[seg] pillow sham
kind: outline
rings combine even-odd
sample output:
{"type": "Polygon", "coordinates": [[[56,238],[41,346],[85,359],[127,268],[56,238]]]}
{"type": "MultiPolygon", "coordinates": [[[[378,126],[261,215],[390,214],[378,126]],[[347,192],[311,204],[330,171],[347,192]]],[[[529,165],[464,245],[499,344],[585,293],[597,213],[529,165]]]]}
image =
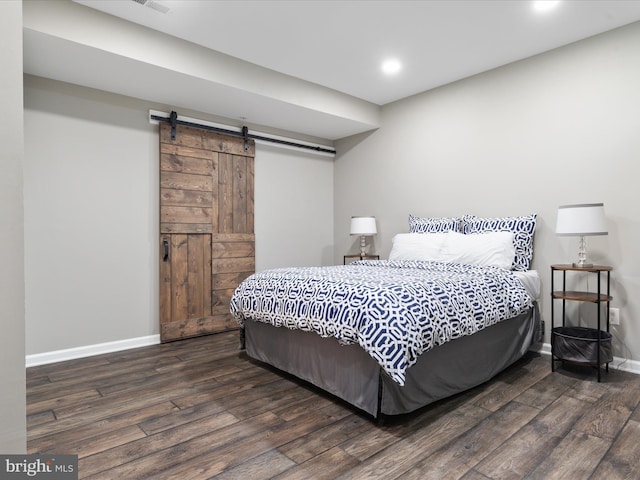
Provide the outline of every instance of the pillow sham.
{"type": "Polygon", "coordinates": [[[464,234],[473,234],[487,232],[512,232],[515,252],[512,262],[511,270],[520,271],[528,271],[533,255],[533,240],[536,224],[537,214],[530,215],[489,218],[484,218],[471,215],[464,215],[462,218],[462,230],[464,234]]]}
{"type": "Polygon", "coordinates": [[[410,214],[409,217],[409,229],[410,233],[435,233],[451,231],[461,232],[461,217],[416,217],[410,214]]]}
{"type": "Polygon", "coordinates": [[[515,253],[514,240],[514,234],[511,232],[504,232],[491,232],[472,234],[464,234],[456,232],[448,232],[441,253],[441,262],[454,263],[458,263],[498,267],[510,271],[515,253]]]}
{"type": "Polygon", "coordinates": [[[389,256],[389,260],[411,260],[434,261],[440,261],[442,249],[446,239],[447,233],[405,233],[394,235],[392,242],[392,248],[389,256]]]}

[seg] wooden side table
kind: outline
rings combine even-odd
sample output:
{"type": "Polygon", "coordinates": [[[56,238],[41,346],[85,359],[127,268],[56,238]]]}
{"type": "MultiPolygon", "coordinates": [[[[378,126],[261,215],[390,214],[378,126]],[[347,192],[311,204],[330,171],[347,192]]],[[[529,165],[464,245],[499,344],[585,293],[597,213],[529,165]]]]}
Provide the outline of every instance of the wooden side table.
{"type": "Polygon", "coordinates": [[[353,254],[351,255],[344,255],[343,264],[346,265],[353,262],[353,261],[360,260],[378,260],[380,259],[379,255],[367,255],[353,254]]]}

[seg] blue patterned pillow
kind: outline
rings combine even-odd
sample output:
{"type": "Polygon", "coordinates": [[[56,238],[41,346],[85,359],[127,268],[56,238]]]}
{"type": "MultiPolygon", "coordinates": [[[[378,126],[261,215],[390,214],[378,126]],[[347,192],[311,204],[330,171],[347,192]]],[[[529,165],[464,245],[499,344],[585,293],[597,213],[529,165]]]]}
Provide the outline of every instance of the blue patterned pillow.
{"type": "Polygon", "coordinates": [[[461,217],[416,217],[410,214],[409,217],[409,233],[437,233],[453,231],[462,233],[461,228],[461,217]]]}
{"type": "Polygon", "coordinates": [[[524,271],[528,270],[533,256],[533,239],[536,223],[537,214],[530,214],[532,215],[494,218],[483,218],[470,215],[464,215],[462,219],[463,229],[463,233],[467,234],[504,231],[513,232],[514,238],[515,256],[512,265],[512,270],[520,271],[524,271]]]}

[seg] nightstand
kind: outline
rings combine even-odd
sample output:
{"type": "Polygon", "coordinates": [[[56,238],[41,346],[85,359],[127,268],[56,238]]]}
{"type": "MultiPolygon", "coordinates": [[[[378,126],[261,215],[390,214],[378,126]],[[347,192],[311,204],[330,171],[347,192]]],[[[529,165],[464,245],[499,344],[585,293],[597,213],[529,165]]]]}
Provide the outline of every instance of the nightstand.
{"type": "Polygon", "coordinates": [[[344,265],[348,265],[347,264],[357,260],[378,260],[380,259],[379,255],[367,255],[353,254],[351,255],[345,255],[343,261],[344,265]]]}
{"type": "Polygon", "coordinates": [[[609,363],[613,360],[611,344],[611,335],[609,331],[609,310],[611,298],[610,293],[610,266],[594,265],[590,267],[579,267],[568,264],[551,265],[551,327],[551,367],[554,372],[555,362],[559,361],[582,365],[594,366],[597,370],[597,381],[600,382],[601,366],[604,362],[607,372],[609,363]],[[565,306],[567,301],[586,302],[595,304],[597,311],[597,328],[567,326],[565,306]],[[566,280],[567,272],[579,272],[596,275],[597,281],[597,292],[573,291],[566,290],[566,280]],[[554,327],[554,305],[556,300],[562,300],[562,326],[554,327]],[[558,271],[562,272],[562,290],[554,290],[554,277],[558,271]],[[601,303],[606,303],[606,330],[602,330],[602,312],[601,303]],[[601,290],[601,277],[602,273],[606,273],[606,294],[601,290]]]}

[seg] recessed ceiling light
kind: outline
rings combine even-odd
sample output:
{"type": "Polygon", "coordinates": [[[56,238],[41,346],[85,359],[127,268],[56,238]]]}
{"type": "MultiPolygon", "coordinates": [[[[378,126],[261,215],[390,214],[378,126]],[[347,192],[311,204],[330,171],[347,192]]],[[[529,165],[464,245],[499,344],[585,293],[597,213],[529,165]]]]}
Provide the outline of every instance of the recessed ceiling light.
{"type": "Polygon", "coordinates": [[[385,74],[392,75],[398,73],[401,69],[401,63],[396,59],[388,59],[382,63],[382,69],[385,74]]]}
{"type": "Polygon", "coordinates": [[[533,2],[533,9],[538,12],[547,12],[552,10],[558,6],[560,2],[559,0],[538,0],[533,2]]]}

